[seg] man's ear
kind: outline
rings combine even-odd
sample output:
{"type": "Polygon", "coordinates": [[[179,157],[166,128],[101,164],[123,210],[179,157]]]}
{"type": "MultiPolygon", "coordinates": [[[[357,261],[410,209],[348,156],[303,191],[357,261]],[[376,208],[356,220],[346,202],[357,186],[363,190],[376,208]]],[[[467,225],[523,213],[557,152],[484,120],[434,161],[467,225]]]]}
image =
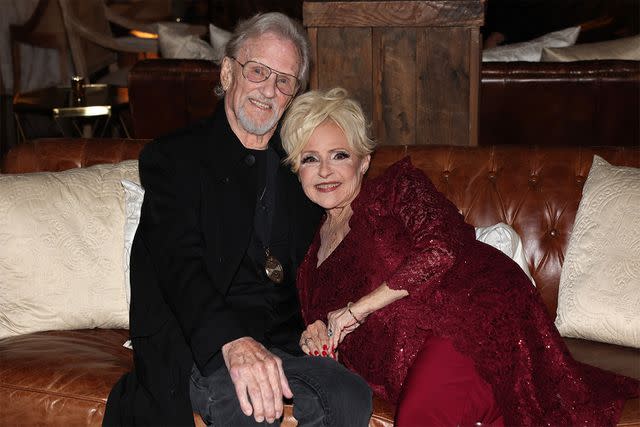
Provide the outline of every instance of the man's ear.
{"type": "Polygon", "coordinates": [[[220,82],[222,87],[225,92],[229,89],[233,80],[232,62],[229,57],[225,56],[222,61],[221,65],[220,78],[220,82]]]}

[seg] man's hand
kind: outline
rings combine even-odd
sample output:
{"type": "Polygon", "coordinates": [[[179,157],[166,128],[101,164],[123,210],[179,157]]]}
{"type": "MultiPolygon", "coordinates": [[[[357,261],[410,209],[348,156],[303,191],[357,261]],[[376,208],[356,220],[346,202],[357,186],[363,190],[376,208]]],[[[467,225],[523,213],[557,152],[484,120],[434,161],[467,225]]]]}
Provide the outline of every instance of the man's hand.
{"type": "Polygon", "coordinates": [[[225,344],[222,348],[223,357],[235,387],[236,393],[243,413],[248,416],[253,415],[256,422],[262,422],[266,419],[267,423],[272,423],[283,414],[283,396],[287,398],[293,397],[292,393],[282,367],[282,360],[270,352],[261,344],[250,337],[243,337],[225,344]]]}

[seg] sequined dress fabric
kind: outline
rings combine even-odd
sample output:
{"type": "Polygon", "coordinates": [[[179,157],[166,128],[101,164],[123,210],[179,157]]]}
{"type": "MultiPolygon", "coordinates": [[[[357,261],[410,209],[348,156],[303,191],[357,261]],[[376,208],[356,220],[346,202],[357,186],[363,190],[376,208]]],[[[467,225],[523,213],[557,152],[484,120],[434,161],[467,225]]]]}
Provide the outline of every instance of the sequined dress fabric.
{"type": "Polygon", "coordinates": [[[350,301],[355,301],[386,282],[391,289],[407,289],[409,296],[371,314],[363,325],[347,336],[339,348],[340,362],[365,378],[376,394],[386,400],[396,402],[408,370],[424,342],[432,336],[450,338],[458,351],[472,358],[479,373],[492,387],[506,425],[614,425],[625,399],[638,394],[638,382],[579,363],[573,360],[551,320],[536,290],[517,264],[497,250],[476,240],[473,227],[465,223],[455,206],[439,193],[425,175],[405,158],[390,167],[382,176],[365,182],[359,194],[352,204],[353,215],[350,221],[350,231],[341,243],[318,268],[316,260],[321,238],[317,234],[298,272],[298,288],[304,320],[308,324],[318,319],[325,320],[328,312],[343,307],[350,301]]]}

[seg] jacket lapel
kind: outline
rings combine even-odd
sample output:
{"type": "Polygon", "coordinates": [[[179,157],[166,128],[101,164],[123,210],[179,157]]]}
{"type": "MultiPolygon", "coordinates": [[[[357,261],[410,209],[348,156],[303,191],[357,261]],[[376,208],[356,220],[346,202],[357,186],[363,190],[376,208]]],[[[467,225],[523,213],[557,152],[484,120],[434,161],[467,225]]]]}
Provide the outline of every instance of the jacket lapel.
{"type": "Polygon", "coordinates": [[[256,168],[251,156],[231,130],[222,107],[217,110],[209,133],[206,154],[202,160],[203,194],[203,216],[202,220],[207,248],[207,261],[215,283],[221,293],[226,293],[248,244],[253,224],[256,195],[256,168]]]}

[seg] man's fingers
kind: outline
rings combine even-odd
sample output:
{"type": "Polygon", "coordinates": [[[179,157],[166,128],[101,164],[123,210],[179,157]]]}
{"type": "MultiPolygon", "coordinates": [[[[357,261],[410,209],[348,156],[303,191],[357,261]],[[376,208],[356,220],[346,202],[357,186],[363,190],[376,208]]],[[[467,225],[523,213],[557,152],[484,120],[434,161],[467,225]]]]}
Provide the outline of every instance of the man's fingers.
{"type": "Polygon", "coordinates": [[[267,390],[263,391],[263,398],[265,402],[265,416],[267,421],[271,423],[282,414],[283,408],[283,403],[282,398],[283,392],[281,388],[281,384],[279,366],[277,362],[280,359],[275,356],[272,358],[265,360],[266,373],[268,380],[264,381],[264,385],[267,390]]]}
{"type": "MultiPolygon", "coordinates": [[[[278,358],[276,361],[277,363],[277,367],[281,384],[282,395],[290,400],[293,396],[293,394],[286,377],[283,368],[281,359],[278,358]]],[[[281,402],[282,404],[282,399],[281,402]]]]}
{"type": "Polygon", "coordinates": [[[253,408],[251,403],[249,400],[247,386],[241,378],[236,368],[230,370],[231,379],[232,379],[241,409],[244,414],[248,416],[251,416],[253,412],[253,408]]]}
{"type": "Polygon", "coordinates": [[[274,395],[272,385],[266,375],[262,379],[257,381],[258,387],[258,391],[255,393],[256,397],[260,401],[254,403],[254,417],[257,422],[261,422],[265,420],[272,420],[275,418],[274,395]],[[257,411],[259,407],[260,411],[257,411]]]}

